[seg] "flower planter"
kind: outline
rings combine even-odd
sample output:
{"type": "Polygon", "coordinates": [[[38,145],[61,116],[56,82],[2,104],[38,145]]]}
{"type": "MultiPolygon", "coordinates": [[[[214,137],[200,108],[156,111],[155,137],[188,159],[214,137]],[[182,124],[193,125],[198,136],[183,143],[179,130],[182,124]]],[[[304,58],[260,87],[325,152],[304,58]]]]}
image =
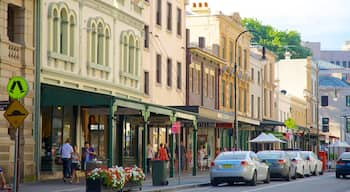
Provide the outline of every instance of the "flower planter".
{"type": "Polygon", "coordinates": [[[142,189],[142,184],[141,182],[133,181],[128,181],[124,186],[122,190],[123,191],[137,190],[141,191],[142,189]]]}
{"type": "Polygon", "coordinates": [[[102,180],[100,179],[94,179],[96,180],[90,179],[86,179],[86,192],[101,192],[102,190],[102,180]]]}

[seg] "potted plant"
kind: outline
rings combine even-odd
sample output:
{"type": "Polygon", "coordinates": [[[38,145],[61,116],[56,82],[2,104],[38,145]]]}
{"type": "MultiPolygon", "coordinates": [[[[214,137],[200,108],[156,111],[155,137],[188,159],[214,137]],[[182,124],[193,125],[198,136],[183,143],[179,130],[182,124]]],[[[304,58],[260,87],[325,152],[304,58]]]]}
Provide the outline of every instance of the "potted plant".
{"type": "Polygon", "coordinates": [[[124,190],[131,190],[137,188],[140,190],[142,190],[142,183],[145,179],[145,174],[144,174],[142,169],[137,167],[138,166],[133,166],[135,167],[128,167],[124,168],[125,173],[126,177],[126,183],[124,187],[124,190]]]}
{"type": "Polygon", "coordinates": [[[87,174],[86,181],[86,192],[101,192],[101,188],[103,179],[104,178],[107,171],[100,168],[96,168],[87,174]]]}

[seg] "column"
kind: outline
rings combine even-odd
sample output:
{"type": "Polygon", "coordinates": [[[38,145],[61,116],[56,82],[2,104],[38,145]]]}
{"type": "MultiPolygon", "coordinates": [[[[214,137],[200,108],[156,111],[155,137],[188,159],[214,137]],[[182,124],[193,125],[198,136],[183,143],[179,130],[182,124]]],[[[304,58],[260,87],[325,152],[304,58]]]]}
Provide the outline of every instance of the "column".
{"type": "Polygon", "coordinates": [[[142,115],[144,120],[144,125],[142,137],[142,165],[144,173],[145,174],[147,174],[147,168],[148,170],[147,163],[147,141],[148,125],[148,121],[150,116],[150,112],[146,109],[142,111],[142,115]]]}
{"type": "Polygon", "coordinates": [[[109,112],[108,121],[109,125],[108,130],[108,155],[107,159],[108,159],[107,165],[108,167],[112,167],[113,164],[116,163],[116,158],[115,160],[116,154],[115,156],[116,146],[116,124],[114,120],[114,115],[117,110],[117,103],[113,100],[115,99],[111,99],[111,102],[109,108],[109,112]]]}
{"type": "Polygon", "coordinates": [[[197,159],[197,131],[198,131],[197,124],[197,120],[193,120],[193,127],[194,125],[193,134],[193,148],[192,152],[193,165],[192,175],[195,176],[196,176],[197,172],[197,168],[198,164],[197,159]]]}
{"type": "MultiPolygon", "coordinates": [[[[170,159],[170,177],[174,177],[174,160],[175,152],[174,154],[175,148],[175,140],[177,140],[173,138],[175,138],[175,134],[173,133],[171,134],[170,147],[170,154],[171,152],[170,159]]],[[[169,117],[171,122],[172,125],[176,120],[176,117],[174,113],[173,115],[169,117]]]]}

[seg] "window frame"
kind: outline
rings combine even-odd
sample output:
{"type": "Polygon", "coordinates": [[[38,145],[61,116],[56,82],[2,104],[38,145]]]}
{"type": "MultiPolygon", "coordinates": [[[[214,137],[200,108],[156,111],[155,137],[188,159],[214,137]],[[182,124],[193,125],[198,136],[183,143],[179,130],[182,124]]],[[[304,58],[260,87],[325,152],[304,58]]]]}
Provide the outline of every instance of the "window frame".
{"type": "Polygon", "coordinates": [[[161,54],[156,54],[156,83],[161,84],[162,82],[162,58],[161,54]]]}
{"type": "Polygon", "coordinates": [[[329,97],[327,95],[323,95],[322,97],[321,95],[321,106],[324,107],[328,106],[329,104],[329,97]]]}

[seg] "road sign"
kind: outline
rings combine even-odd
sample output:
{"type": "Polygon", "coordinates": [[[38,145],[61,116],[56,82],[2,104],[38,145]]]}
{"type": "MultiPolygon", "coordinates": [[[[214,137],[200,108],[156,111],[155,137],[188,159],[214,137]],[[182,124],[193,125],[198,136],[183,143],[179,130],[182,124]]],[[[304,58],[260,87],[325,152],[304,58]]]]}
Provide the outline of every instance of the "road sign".
{"type": "Polygon", "coordinates": [[[285,120],[284,124],[288,127],[286,128],[293,129],[295,128],[295,123],[294,119],[290,118],[286,119],[288,120],[285,120]]]}
{"type": "Polygon", "coordinates": [[[181,123],[178,121],[174,122],[172,125],[172,129],[171,130],[173,134],[177,134],[181,132],[180,131],[181,123]]]}
{"type": "Polygon", "coordinates": [[[8,121],[11,125],[12,127],[17,128],[21,125],[28,114],[28,112],[21,103],[18,102],[20,101],[15,100],[11,102],[11,103],[7,109],[4,114],[4,116],[8,121]]]}
{"type": "Polygon", "coordinates": [[[9,101],[0,101],[0,111],[2,111],[6,110],[9,104],[10,104],[9,101]]]}
{"type": "Polygon", "coordinates": [[[27,81],[22,77],[17,76],[10,78],[10,79],[7,85],[7,91],[10,97],[14,99],[18,99],[22,98],[26,96],[28,92],[28,88],[29,88],[27,81]]]}

